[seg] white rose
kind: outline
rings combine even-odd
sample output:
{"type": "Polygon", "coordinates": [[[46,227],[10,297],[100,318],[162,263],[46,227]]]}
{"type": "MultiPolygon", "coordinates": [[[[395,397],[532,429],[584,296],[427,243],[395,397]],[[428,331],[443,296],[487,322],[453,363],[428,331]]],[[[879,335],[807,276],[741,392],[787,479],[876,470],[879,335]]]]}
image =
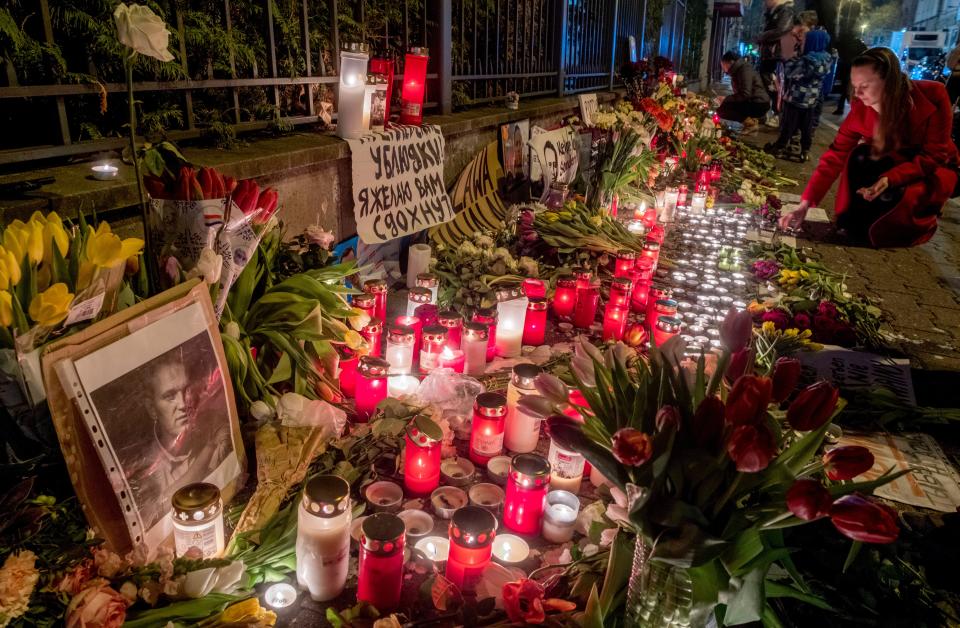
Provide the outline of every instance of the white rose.
{"type": "Polygon", "coordinates": [[[239,340],[240,336],[240,329],[239,324],[234,321],[229,321],[225,327],[224,333],[228,336],[235,339],[239,340]]]}
{"type": "Polygon", "coordinates": [[[170,33],[162,19],[149,8],[145,6],[134,4],[128,6],[120,3],[114,11],[114,18],[120,43],[140,53],[165,62],[171,61],[175,58],[168,50],[170,33]]]}
{"type": "Polygon", "coordinates": [[[265,402],[261,400],[257,400],[251,404],[249,411],[251,416],[258,421],[264,421],[272,419],[275,414],[272,408],[265,402]]]}
{"type": "Polygon", "coordinates": [[[305,230],[304,235],[308,241],[325,249],[329,249],[335,240],[335,236],[331,231],[327,231],[317,225],[310,225],[305,230]]]}

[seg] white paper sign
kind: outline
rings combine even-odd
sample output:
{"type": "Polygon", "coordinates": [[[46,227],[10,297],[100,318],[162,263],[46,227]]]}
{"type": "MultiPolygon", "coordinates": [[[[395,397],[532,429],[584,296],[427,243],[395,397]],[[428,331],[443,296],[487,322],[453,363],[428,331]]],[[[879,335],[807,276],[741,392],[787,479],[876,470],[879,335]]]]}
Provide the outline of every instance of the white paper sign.
{"type": "Polygon", "coordinates": [[[530,144],[533,154],[536,155],[543,172],[545,186],[548,190],[550,184],[557,182],[571,184],[577,176],[579,157],[579,138],[576,130],[571,127],[564,127],[531,136],[530,144]]]}
{"type": "Polygon", "coordinates": [[[878,385],[888,389],[896,395],[898,399],[911,406],[916,406],[916,403],[908,359],[894,359],[867,352],[855,351],[836,346],[827,345],[820,351],[798,353],[803,366],[803,376],[805,380],[825,379],[843,390],[867,389],[878,385]]]}
{"type": "Polygon", "coordinates": [[[582,94],[578,95],[582,123],[586,126],[593,126],[592,118],[598,109],[598,102],[596,93],[591,94],[582,94]]]}
{"type": "Polygon", "coordinates": [[[367,134],[361,138],[348,140],[352,155],[352,174],[354,209],[359,239],[368,244],[383,243],[449,221],[454,217],[454,211],[444,184],[443,169],[445,142],[439,127],[434,125],[419,126],[392,126],[389,131],[367,134]]]}

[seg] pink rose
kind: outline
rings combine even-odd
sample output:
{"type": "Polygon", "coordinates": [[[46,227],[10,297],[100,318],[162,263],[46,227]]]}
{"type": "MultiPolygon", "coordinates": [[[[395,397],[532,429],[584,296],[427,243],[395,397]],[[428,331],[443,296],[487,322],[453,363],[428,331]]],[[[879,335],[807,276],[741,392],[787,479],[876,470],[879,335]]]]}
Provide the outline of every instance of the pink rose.
{"type": "Polygon", "coordinates": [[[794,315],[792,325],[798,329],[802,330],[806,330],[811,328],[812,322],[810,317],[808,313],[803,312],[799,312],[794,315]]]}
{"type": "Polygon", "coordinates": [[[790,317],[788,313],[783,310],[776,309],[762,313],[761,320],[763,322],[772,322],[777,330],[781,330],[786,329],[790,322],[790,317]]]}
{"type": "Polygon", "coordinates": [[[819,315],[828,317],[832,319],[837,319],[839,314],[838,310],[835,304],[829,301],[820,301],[818,308],[818,313],[819,315]]]}
{"type": "Polygon", "coordinates": [[[97,584],[83,590],[72,599],[67,609],[67,628],[119,628],[125,621],[127,605],[126,601],[115,589],[103,584],[97,584]]]}
{"type": "Polygon", "coordinates": [[[66,573],[57,585],[57,590],[73,596],[86,588],[94,573],[94,562],[88,558],[76,566],[66,573]]]}
{"type": "Polygon", "coordinates": [[[94,550],[94,563],[97,569],[98,574],[106,578],[113,578],[128,566],[125,562],[119,555],[106,549],[101,548],[94,550]]]}

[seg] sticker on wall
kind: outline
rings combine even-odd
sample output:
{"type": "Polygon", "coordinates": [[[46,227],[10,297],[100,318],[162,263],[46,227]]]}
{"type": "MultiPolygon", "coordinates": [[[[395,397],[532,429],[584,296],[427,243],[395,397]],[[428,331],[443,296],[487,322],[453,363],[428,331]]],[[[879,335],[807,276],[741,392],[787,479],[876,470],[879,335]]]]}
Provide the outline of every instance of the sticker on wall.
{"type": "Polygon", "coordinates": [[[498,193],[499,182],[503,175],[503,171],[497,155],[497,140],[487,145],[467,166],[460,174],[450,193],[456,215],[454,219],[430,230],[430,236],[433,241],[455,247],[467,236],[479,230],[498,230],[502,228],[506,209],[498,193]]]}

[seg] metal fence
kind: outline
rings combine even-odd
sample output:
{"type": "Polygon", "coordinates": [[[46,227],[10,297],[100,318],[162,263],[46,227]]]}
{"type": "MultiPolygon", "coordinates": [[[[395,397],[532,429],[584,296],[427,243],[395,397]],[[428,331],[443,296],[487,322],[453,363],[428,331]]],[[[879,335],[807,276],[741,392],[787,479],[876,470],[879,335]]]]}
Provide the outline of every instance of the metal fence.
{"type": "MultiPolygon", "coordinates": [[[[340,42],[361,40],[398,59],[398,75],[402,74],[402,52],[410,46],[429,46],[431,56],[426,108],[444,114],[458,107],[501,101],[511,91],[526,97],[557,95],[613,88],[621,62],[656,49],[679,62],[685,7],[684,0],[674,0],[668,7],[658,44],[646,38],[647,0],[268,0],[188,0],[168,0],[172,50],[176,57],[167,80],[149,80],[142,71],[133,88],[145,111],[162,101],[176,123],[165,134],[174,139],[190,139],[224,126],[231,132],[261,129],[279,123],[312,123],[334,113],[337,55],[340,42]],[[205,56],[197,53],[198,38],[189,25],[198,20],[221,31],[228,44],[205,56]],[[247,53],[238,43],[255,38],[261,46],[247,53]],[[252,19],[246,7],[257,5],[252,19]]],[[[95,153],[124,147],[121,121],[115,121],[111,135],[89,139],[84,119],[99,101],[123,112],[126,88],[121,76],[98,69],[92,52],[87,52],[83,76],[65,60],[61,75],[49,81],[22,80],[13,54],[0,59],[7,68],[0,75],[0,121],[13,130],[25,123],[37,131],[0,135],[0,165],[95,153]]],[[[37,40],[47,48],[72,33],[56,21],[64,20],[58,0],[21,0],[19,6],[40,18],[33,23],[37,40]]]]}

